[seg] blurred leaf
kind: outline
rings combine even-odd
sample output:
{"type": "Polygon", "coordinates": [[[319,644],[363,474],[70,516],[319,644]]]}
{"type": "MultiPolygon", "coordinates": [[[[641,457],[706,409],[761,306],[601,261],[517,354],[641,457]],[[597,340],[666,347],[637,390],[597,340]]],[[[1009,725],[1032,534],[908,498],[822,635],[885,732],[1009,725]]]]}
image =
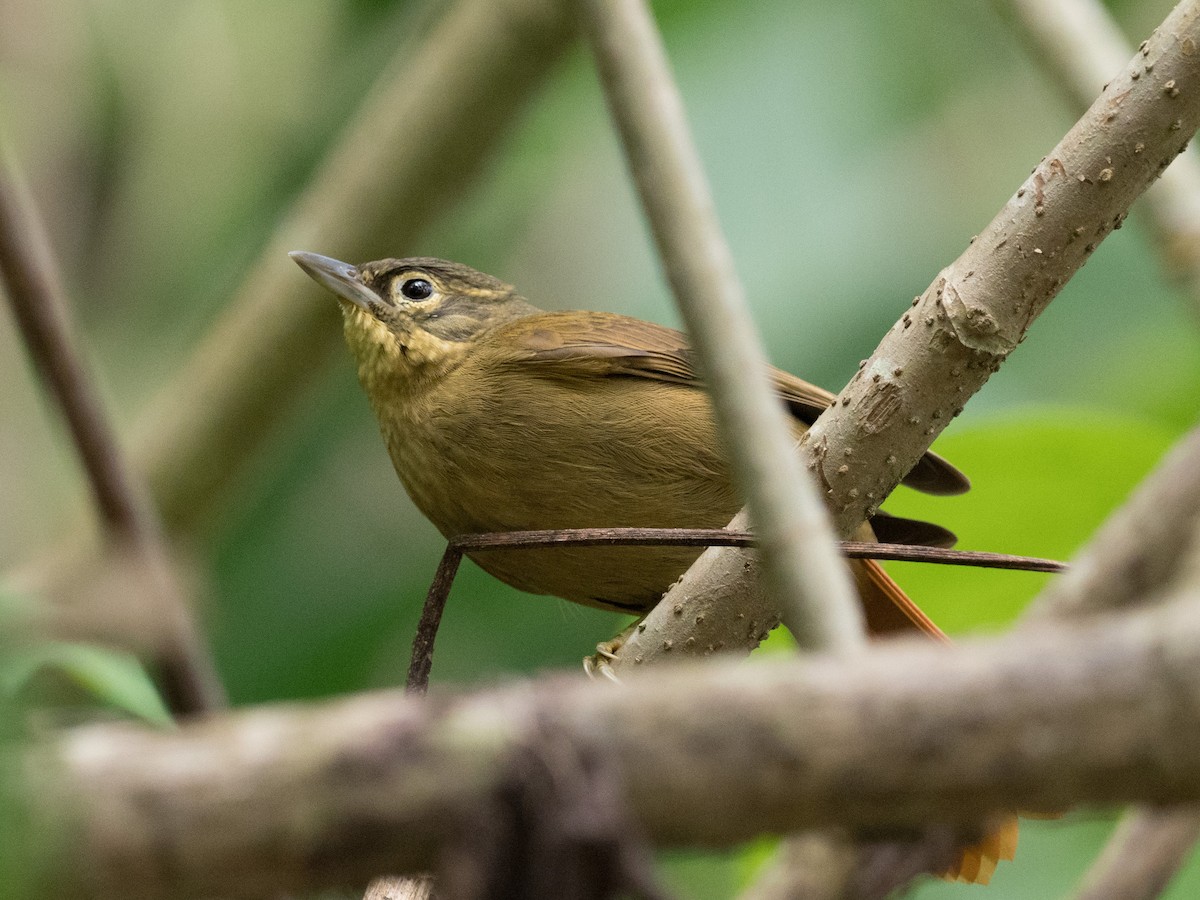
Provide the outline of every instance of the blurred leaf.
{"type": "Polygon", "coordinates": [[[108,707],[121,710],[145,721],[160,725],[169,725],[172,719],[148,674],[136,656],[125,652],[78,643],[48,642],[18,649],[8,654],[0,663],[0,689],[6,697],[13,698],[30,689],[38,678],[48,674],[60,677],[108,707]]]}
{"type": "MultiPolygon", "coordinates": [[[[897,491],[885,505],[894,514],[937,522],[957,532],[960,548],[1069,560],[1151,469],[1173,442],[1174,435],[1159,425],[1098,411],[1035,409],[1017,418],[1005,416],[942,437],[936,449],[972,478],[972,491],[958,498],[933,497],[906,490],[897,491]]],[[[1012,621],[1052,575],[913,563],[887,563],[887,569],[944,630],[953,633],[975,628],[995,628],[1012,621]]],[[[764,646],[771,649],[792,648],[791,640],[778,628],[764,646]]]]}
{"type": "Polygon", "coordinates": [[[27,746],[9,725],[17,718],[8,699],[0,697],[0,900],[21,900],[28,897],[49,896],[35,890],[39,872],[49,871],[58,846],[54,838],[56,831],[46,831],[42,826],[45,818],[39,815],[34,794],[28,787],[24,753],[27,746]]]}
{"type": "MultiPolygon", "coordinates": [[[[937,521],[958,533],[960,548],[1069,559],[1154,466],[1171,444],[1174,436],[1161,426],[1112,414],[1083,410],[1031,410],[1018,418],[1006,417],[946,436],[936,448],[972,477],[972,491],[959,498],[934,498],[905,491],[896,493],[886,507],[896,514],[937,521]]],[[[996,627],[1010,622],[1052,575],[904,563],[887,565],[890,572],[940,625],[951,632],[978,627],[996,627]]]]}
{"type": "Polygon", "coordinates": [[[696,850],[674,850],[659,853],[657,859],[665,886],[675,892],[675,896],[685,897],[689,900],[720,900],[737,896],[742,882],[738,852],[707,852],[696,850]]]}
{"type": "Polygon", "coordinates": [[[7,672],[24,643],[29,630],[24,626],[35,600],[0,583],[0,900],[18,900],[47,895],[40,877],[54,870],[53,860],[62,859],[62,832],[57,810],[45,803],[45,793],[32,781],[27,755],[33,747],[28,734],[26,708],[14,691],[7,690],[7,672]]]}

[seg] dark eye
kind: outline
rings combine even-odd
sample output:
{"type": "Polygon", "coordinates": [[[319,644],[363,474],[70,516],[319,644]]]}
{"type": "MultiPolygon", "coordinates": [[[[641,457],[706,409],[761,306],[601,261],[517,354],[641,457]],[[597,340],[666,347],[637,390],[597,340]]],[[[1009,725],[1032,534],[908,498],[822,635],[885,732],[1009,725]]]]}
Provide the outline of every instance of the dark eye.
{"type": "Polygon", "coordinates": [[[432,284],[427,280],[419,278],[411,278],[405,280],[400,287],[400,291],[408,300],[422,300],[431,296],[434,291],[432,284]]]}

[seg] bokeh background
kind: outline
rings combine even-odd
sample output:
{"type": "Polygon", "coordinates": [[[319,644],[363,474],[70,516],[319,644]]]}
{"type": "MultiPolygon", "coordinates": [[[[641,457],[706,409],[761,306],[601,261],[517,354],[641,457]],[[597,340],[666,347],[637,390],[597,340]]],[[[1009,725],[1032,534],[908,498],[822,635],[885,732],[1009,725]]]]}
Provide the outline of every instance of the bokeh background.
{"type": "MultiPolygon", "coordinates": [[[[120,423],[127,429],[216,318],[387,59],[440,4],[346,0],[0,0],[0,121],[47,220],[83,333],[120,423]]],[[[1078,115],[999,11],[985,0],[891,3],[804,0],[666,0],[655,3],[722,218],[772,361],[837,391],[894,320],[991,217],[1078,115]]],[[[205,587],[204,619],[229,691],[237,704],[326,696],[401,682],[421,601],[443,545],[412,507],[394,476],[347,353],[336,355],[305,385],[231,495],[186,540],[205,587]]],[[[932,499],[898,491],[888,508],[935,519],[958,531],[964,547],[1067,558],[1195,419],[1200,397],[1199,305],[1166,280],[1150,236],[1136,214],[1106,242],[1034,327],[1028,340],[943,436],[937,447],[971,475],[976,489],[962,498],[932,499]]],[[[510,281],[544,308],[603,308],[677,325],[588,58],[578,47],[569,53],[473,187],[394,254],[456,258],[510,281]]],[[[519,595],[467,563],[455,586],[434,661],[435,688],[579,665],[580,658],[627,620],[551,599],[519,595]]],[[[68,444],[41,392],[5,307],[0,313],[0,567],[15,567],[71,531],[87,494],[68,444]]],[[[1015,617],[1045,577],[904,565],[891,569],[936,620],[954,633],[1002,628],[1015,617]]],[[[1111,814],[1100,810],[1024,827],[1018,861],[1000,868],[988,897],[1060,896],[1074,883],[1111,829],[1111,814]]],[[[729,897],[751,876],[762,847],[734,854],[669,854],[666,874],[689,897],[729,897]]],[[[1136,45],[1167,13],[1166,0],[1125,1],[1111,8],[1136,45]]],[[[1200,896],[1200,865],[1194,861],[1167,896],[1200,896]]],[[[980,889],[929,882],[913,894],[922,898],[958,897],[980,889]]],[[[340,328],[332,298],[328,328],[340,328]]]]}

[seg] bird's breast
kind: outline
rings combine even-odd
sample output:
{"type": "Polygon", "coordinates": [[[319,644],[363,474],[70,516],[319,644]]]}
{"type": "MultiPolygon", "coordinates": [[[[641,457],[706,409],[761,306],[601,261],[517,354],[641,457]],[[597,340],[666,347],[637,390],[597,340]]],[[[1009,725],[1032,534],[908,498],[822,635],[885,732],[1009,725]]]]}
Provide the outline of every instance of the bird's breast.
{"type": "MultiPolygon", "coordinates": [[[[718,443],[706,395],[693,388],[633,378],[553,379],[503,371],[478,371],[468,363],[422,390],[375,406],[396,471],[415,504],[446,536],[470,532],[617,526],[723,526],[740,505],[718,443]]],[[[593,603],[604,596],[648,597],[677,577],[695,551],[587,550],[530,551],[480,554],[477,561],[495,575],[524,589],[593,603]]]]}

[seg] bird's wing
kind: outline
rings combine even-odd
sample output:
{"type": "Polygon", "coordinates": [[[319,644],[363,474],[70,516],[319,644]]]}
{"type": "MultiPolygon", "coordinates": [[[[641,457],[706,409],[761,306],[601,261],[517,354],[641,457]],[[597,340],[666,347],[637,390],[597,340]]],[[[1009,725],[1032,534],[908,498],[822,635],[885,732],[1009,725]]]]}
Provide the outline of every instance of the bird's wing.
{"type": "MultiPolygon", "coordinates": [[[[703,386],[695,362],[695,355],[682,331],[611,313],[583,312],[545,313],[523,317],[497,328],[492,335],[498,343],[516,352],[519,361],[540,365],[548,375],[559,377],[627,376],[652,379],[699,387],[703,386]]],[[[796,419],[810,425],[836,398],[832,393],[780,369],[770,368],[774,388],[796,419]]],[[[947,495],[964,493],[970,487],[967,477],[938,455],[928,451],[902,481],[905,485],[926,493],[947,495]]]]}
{"type": "MultiPolygon", "coordinates": [[[[527,353],[524,359],[543,364],[556,374],[583,376],[602,374],[649,378],[701,387],[701,381],[687,337],[678,330],[615,314],[592,312],[573,312],[568,315],[555,313],[525,317],[504,327],[510,346],[516,345],[527,353]]],[[[810,424],[835,399],[833,394],[781,370],[771,369],[775,388],[798,419],[810,424]]]]}

